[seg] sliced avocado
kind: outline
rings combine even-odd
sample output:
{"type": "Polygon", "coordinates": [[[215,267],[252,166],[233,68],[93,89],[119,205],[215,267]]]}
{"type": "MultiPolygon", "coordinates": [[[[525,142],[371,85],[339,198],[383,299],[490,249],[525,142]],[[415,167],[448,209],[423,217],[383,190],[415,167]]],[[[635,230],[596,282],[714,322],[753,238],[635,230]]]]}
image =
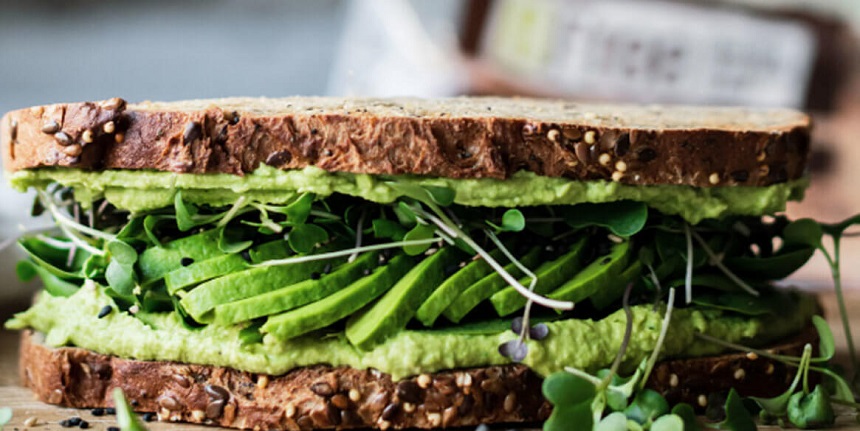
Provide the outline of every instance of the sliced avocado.
{"type": "MultiPolygon", "coordinates": [[[[164,280],[169,293],[173,294],[182,289],[215,278],[248,268],[248,263],[243,256],[236,254],[230,254],[216,257],[193,263],[187,266],[176,269],[164,275],[164,280]]],[[[258,263],[267,260],[284,258],[292,254],[285,240],[280,239],[264,243],[249,250],[249,255],[252,263],[258,263]]]]}
{"type": "Polygon", "coordinates": [[[346,326],[346,336],[351,343],[361,349],[367,349],[404,328],[419,307],[433,291],[440,285],[444,278],[444,269],[462,256],[459,250],[454,247],[444,247],[434,254],[420,262],[398,281],[396,285],[374,304],[350,317],[346,326]]]}
{"type": "Polygon", "coordinates": [[[637,260],[625,270],[621,274],[617,279],[604,286],[596,290],[589,298],[593,306],[600,310],[604,309],[623,296],[625,289],[629,283],[635,283],[638,277],[640,277],[643,269],[641,262],[637,260]]]}
{"type": "MultiPolygon", "coordinates": [[[[452,304],[459,295],[469,287],[493,271],[490,265],[483,259],[477,258],[447,278],[427,299],[419,308],[416,312],[415,318],[426,326],[430,327],[443,312],[447,308],[452,304]]],[[[490,253],[491,257],[497,260],[504,256],[500,249],[496,249],[490,253]]]]}
{"type": "Polygon", "coordinates": [[[619,276],[626,269],[631,248],[629,240],[611,246],[609,254],[599,257],[588,265],[562,285],[548,295],[548,298],[569,301],[580,301],[590,297],[600,290],[609,288],[615,285],[619,276]]]}
{"type": "Polygon", "coordinates": [[[227,325],[247,321],[293,309],[324,298],[349,285],[363,276],[365,271],[373,269],[378,263],[378,252],[363,253],[353,262],[342,265],[332,273],[323,275],[317,279],[309,279],[272,291],[241,300],[219,305],[214,308],[214,324],[227,325]]]}
{"type": "Polygon", "coordinates": [[[345,288],[320,300],[296,309],[279,314],[268,318],[267,322],[261,327],[261,332],[270,334],[277,340],[287,340],[330,325],[352,314],[374,300],[387,291],[413,267],[414,261],[411,257],[404,255],[398,255],[389,261],[386,265],[379,267],[371,274],[358,280],[345,288]]]}
{"type": "MultiPolygon", "coordinates": [[[[581,267],[582,258],[586,248],[586,237],[583,236],[572,245],[567,252],[554,260],[543,264],[534,272],[537,277],[537,281],[534,287],[534,292],[541,294],[552,291],[575,275],[581,267]]],[[[527,299],[512,287],[508,287],[491,296],[490,300],[499,316],[506,316],[519,310],[526,305],[527,299]]],[[[520,283],[526,286],[530,283],[530,278],[524,278],[520,283]]]]}
{"type": "Polygon", "coordinates": [[[212,244],[217,244],[219,237],[219,229],[211,229],[198,234],[171,241],[159,247],[150,247],[139,255],[138,266],[144,284],[159,279],[169,272],[182,267],[180,261],[184,258],[190,258],[196,261],[201,261],[225,254],[212,244]]]}
{"type": "Polygon", "coordinates": [[[319,273],[328,265],[336,266],[344,262],[346,258],[317,260],[294,264],[275,266],[256,267],[233,273],[211,280],[199,285],[184,296],[180,302],[185,311],[196,321],[202,323],[211,323],[213,315],[207,314],[218,305],[251,297],[275,290],[310,278],[311,274],[315,272],[319,273]]]}
{"type": "Polygon", "coordinates": [[[208,280],[248,268],[248,264],[239,254],[231,254],[212,258],[199,262],[195,262],[185,267],[181,267],[170,272],[164,275],[164,281],[169,293],[172,295],[178,291],[190,286],[204,282],[208,280]]]}
{"type": "MultiPolygon", "coordinates": [[[[493,295],[503,289],[508,285],[499,273],[493,272],[467,288],[463,293],[459,295],[443,313],[448,320],[457,323],[467,314],[480,303],[493,295]]],[[[540,247],[533,247],[518,261],[527,267],[532,267],[536,265],[539,260],[541,253],[540,247]]],[[[504,266],[505,271],[516,277],[522,276],[522,273],[514,263],[510,263],[504,266]]]]}

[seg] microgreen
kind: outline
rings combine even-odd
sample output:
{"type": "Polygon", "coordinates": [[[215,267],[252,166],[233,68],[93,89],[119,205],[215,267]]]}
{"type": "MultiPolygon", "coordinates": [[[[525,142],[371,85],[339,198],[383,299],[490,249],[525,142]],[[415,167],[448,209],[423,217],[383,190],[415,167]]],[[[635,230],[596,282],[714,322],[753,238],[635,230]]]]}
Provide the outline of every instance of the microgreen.
{"type": "Polygon", "coordinates": [[[501,225],[497,225],[489,221],[485,222],[494,229],[496,233],[503,232],[520,232],[525,228],[526,220],[522,212],[516,209],[509,209],[502,215],[501,225]]]}
{"type": "Polygon", "coordinates": [[[4,426],[9,423],[13,417],[13,410],[9,407],[0,408],[0,431],[4,426]]]}
{"type": "Polygon", "coordinates": [[[147,429],[139,420],[126,400],[125,396],[121,388],[117,387],[113,391],[114,404],[116,409],[116,416],[118,425],[122,431],[147,431],[147,429]]]}
{"type": "MultiPolygon", "coordinates": [[[[416,226],[414,227],[403,236],[403,241],[410,241],[423,240],[433,238],[436,232],[436,229],[430,226],[421,224],[416,224],[416,226]]],[[[421,254],[428,250],[432,243],[404,246],[403,249],[406,254],[413,256],[421,254]]]]}
{"type": "Polygon", "coordinates": [[[623,237],[629,237],[641,231],[645,226],[648,219],[648,210],[646,204],[630,201],[613,202],[596,204],[586,203],[567,208],[561,213],[565,221],[571,227],[580,228],[590,226],[600,226],[606,228],[616,235],[623,237]]]}
{"type": "Polygon", "coordinates": [[[683,431],[698,431],[702,428],[697,421],[695,411],[691,405],[684,403],[678,403],[672,408],[671,413],[676,416],[682,419],[683,423],[683,431]]]}
{"type": "Polygon", "coordinates": [[[788,403],[787,411],[787,415],[792,424],[802,429],[826,427],[834,425],[835,419],[835,415],[827,394],[821,385],[816,385],[815,389],[810,392],[799,392],[792,395],[788,403]]]}
{"type": "Polygon", "coordinates": [[[856,215],[841,222],[833,224],[822,224],[810,219],[799,219],[786,226],[784,233],[785,239],[794,243],[805,244],[816,248],[823,254],[830,267],[840,313],[840,317],[845,335],[853,373],[853,381],[855,390],[860,384],[860,364],[858,360],[841,283],[840,256],[840,243],[846,229],[854,225],[860,224],[860,215],[856,215]],[[832,254],[823,244],[822,237],[825,233],[832,239],[832,254]]]}
{"type": "Polygon", "coordinates": [[[725,405],[725,411],[726,415],[725,420],[714,425],[715,428],[724,430],[735,431],[755,431],[757,427],[751,415],[744,405],[742,399],[738,394],[733,387],[729,392],[725,405]]]}
{"type": "Polygon", "coordinates": [[[122,241],[118,240],[113,240],[107,244],[110,260],[105,272],[105,277],[109,286],[119,294],[123,296],[130,296],[137,284],[137,275],[134,269],[134,265],[138,259],[138,255],[134,248],[122,241]]]}
{"type": "Polygon", "coordinates": [[[292,228],[289,233],[287,239],[290,246],[295,252],[304,254],[310,252],[319,244],[325,243],[329,237],[328,232],[323,228],[314,224],[302,224],[292,228]]]}

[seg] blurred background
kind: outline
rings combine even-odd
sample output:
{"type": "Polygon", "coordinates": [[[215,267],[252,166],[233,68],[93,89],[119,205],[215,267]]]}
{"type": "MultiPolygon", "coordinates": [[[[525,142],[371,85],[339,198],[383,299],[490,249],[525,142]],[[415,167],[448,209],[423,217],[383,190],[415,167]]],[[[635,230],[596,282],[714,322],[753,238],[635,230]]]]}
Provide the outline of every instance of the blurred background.
{"type": "MultiPolygon", "coordinates": [[[[321,0],[313,1],[255,0],[138,1],[124,0],[0,0],[0,112],[37,104],[122,97],[130,101],[245,96],[285,96],[289,95],[440,96],[467,94],[525,95],[651,103],[684,103],[789,107],[811,111],[816,123],[810,168],[814,183],[804,203],[791,205],[790,214],[834,221],[860,211],[860,75],[857,36],[860,25],[860,0],[422,0],[321,0]]],[[[0,186],[0,244],[18,235],[23,227],[46,226],[49,220],[28,220],[31,197],[0,186]]],[[[20,256],[13,246],[0,252],[0,301],[8,306],[28,300],[33,290],[15,281],[14,264],[20,256]]],[[[845,285],[860,290],[860,237],[844,244],[845,285]]],[[[792,282],[811,288],[826,287],[828,270],[822,259],[795,276],[792,282]]]]}

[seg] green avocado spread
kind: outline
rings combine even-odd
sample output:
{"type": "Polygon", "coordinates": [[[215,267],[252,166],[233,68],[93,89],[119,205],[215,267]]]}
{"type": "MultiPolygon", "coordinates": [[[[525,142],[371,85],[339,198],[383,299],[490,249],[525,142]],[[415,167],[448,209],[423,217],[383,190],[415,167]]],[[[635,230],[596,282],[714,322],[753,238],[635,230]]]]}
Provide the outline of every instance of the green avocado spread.
{"type": "MultiPolygon", "coordinates": [[[[135,317],[119,310],[101,286],[83,288],[66,298],[41,294],[33,307],[17,315],[5,325],[10,329],[33,328],[45,334],[49,346],[77,346],[102,353],[143,360],[164,360],[232,367],[244,371],[279,375],[297,367],[319,364],[376,369],[390,374],[396,379],[421,373],[441,370],[502,364],[510,361],[497,352],[498,345],[517,336],[512,332],[468,332],[460,330],[405,330],[366,352],[360,351],[346,340],[342,333],[322,337],[311,335],[287,341],[277,341],[267,336],[262,343],[242,346],[237,335],[241,328],[211,325],[198,329],[187,329],[176,313],[142,313],[135,317]],[[105,305],[113,305],[114,311],[101,319],[97,317],[105,305]]],[[[694,356],[720,353],[722,348],[693,337],[696,331],[731,342],[753,346],[761,345],[795,333],[807,325],[817,308],[813,297],[798,294],[792,310],[785,310],[781,315],[743,316],[712,309],[676,308],[661,353],[663,357],[694,356]]],[[[622,309],[600,320],[567,319],[549,323],[549,337],[539,342],[529,341],[529,353],[524,362],[543,377],[570,365],[592,372],[611,363],[619,348],[625,329],[625,316],[622,309]]],[[[633,336],[627,349],[623,366],[628,371],[650,354],[657,341],[666,305],[654,309],[647,304],[633,307],[633,336]]]]}
{"type": "MultiPolygon", "coordinates": [[[[78,200],[85,203],[104,197],[114,205],[135,212],[157,209],[171,205],[177,190],[181,190],[183,199],[189,202],[216,206],[233,204],[241,195],[255,201],[278,204],[289,201],[298,193],[311,192],[323,197],[336,193],[350,195],[381,203],[390,203],[399,197],[399,193],[386,183],[390,177],[328,172],[315,167],[288,171],[262,166],[252,173],[244,176],[224,174],[201,175],[146,171],[106,171],[94,172],[72,169],[48,169],[24,170],[8,174],[10,183],[21,191],[31,186],[43,187],[54,181],[74,188],[78,200]]],[[[456,192],[456,203],[469,206],[515,207],[541,205],[569,205],[588,202],[599,203],[622,200],[640,201],[665,214],[678,215],[694,224],[704,219],[735,215],[753,215],[770,214],[784,210],[787,200],[800,200],[809,181],[805,178],[764,187],[721,187],[701,188],[671,185],[635,186],[603,181],[574,181],[564,178],[546,177],[527,172],[518,172],[507,180],[426,178],[410,176],[396,176],[396,182],[423,185],[447,186],[456,192]]]]}

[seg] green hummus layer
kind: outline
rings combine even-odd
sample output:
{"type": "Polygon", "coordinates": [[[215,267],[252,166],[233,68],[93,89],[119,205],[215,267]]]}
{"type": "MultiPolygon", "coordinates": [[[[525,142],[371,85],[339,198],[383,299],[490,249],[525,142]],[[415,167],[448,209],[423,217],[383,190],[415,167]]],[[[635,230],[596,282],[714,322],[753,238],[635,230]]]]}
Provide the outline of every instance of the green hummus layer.
{"type": "MultiPolygon", "coordinates": [[[[10,329],[32,328],[44,333],[49,346],[77,346],[101,353],[142,360],[158,360],[224,366],[250,372],[280,375],[294,368],[318,364],[376,369],[390,374],[396,379],[425,372],[503,364],[510,362],[497,352],[498,345],[517,336],[511,331],[493,334],[471,334],[449,330],[420,331],[406,330],[367,352],[358,351],[342,334],[325,337],[309,336],[283,343],[267,337],[262,343],[241,346],[238,335],[241,328],[211,325],[195,330],[186,328],[175,313],[149,314],[136,318],[125,312],[115,311],[100,320],[97,316],[105,305],[115,305],[98,285],[95,289],[83,288],[69,298],[53,297],[43,292],[31,309],[17,315],[5,325],[10,329]]],[[[784,310],[781,316],[747,317],[719,311],[692,308],[674,309],[661,357],[697,356],[721,353],[722,348],[693,337],[696,331],[732,342],[756,347],[783,338],[804,328],[817,310],[815,300],[809,295],[799,295],[793,310],[784,310]]],[[[548,323],[550,336],[539,342],[529,341],[529,354],[524,362],[539,374],[545,376],[571,365],[592,372],[610,365],[620,346],[626,322],[622,309],[599,321],[570,319],[548,323]]],[[[622,366],[627,373],[652,351],[659,335],[665,307],[653,310],[651,305],[633,306],[633,334],[622,366]]]]}
{"type": "Polygon", "coordinates": [[[665,214],[679,215],[693,224],[707,218],[717,218],[729,215],[761,215],[784,211],[787,200],[800,200],[809,181],[805,178],[766,187],[722,187],[700,188],[674,185],[634,186],[604,181],[574,181],[563,178],[539,176],[529,172],[518,172],[508,180],[484,179],[451,179],[408,176],[384,177],[361,174],[333,173],[314,167],[298,170],[284,171],[262,165],[253,173],[243,176],[224,174],[209,174],[205,175],[147,171],[109,171],[93,172],[74,169],[47,169],[25,170],[7,174],[12,186],[22,191],[32,186],[40,188],[54,181],[74,188],[78,200],[85,204],[103,196],[117,207],[136,212],[152,210],[172,205],[176,191],[181,190],[185,202],[218,206],[233,204],[241,195],[258,202],[285,203],[298,193],[311,192],[323,197],[336,193],[355,196],[381,203],[390,203],[401,195],[385,182],[395,180],[400,183],[445,186],[456,191],[455,203],[468,206],[513,207],[541,205],[569,205],[588,202],[598,203],[622,200],[640,201],[665,214]]]}

